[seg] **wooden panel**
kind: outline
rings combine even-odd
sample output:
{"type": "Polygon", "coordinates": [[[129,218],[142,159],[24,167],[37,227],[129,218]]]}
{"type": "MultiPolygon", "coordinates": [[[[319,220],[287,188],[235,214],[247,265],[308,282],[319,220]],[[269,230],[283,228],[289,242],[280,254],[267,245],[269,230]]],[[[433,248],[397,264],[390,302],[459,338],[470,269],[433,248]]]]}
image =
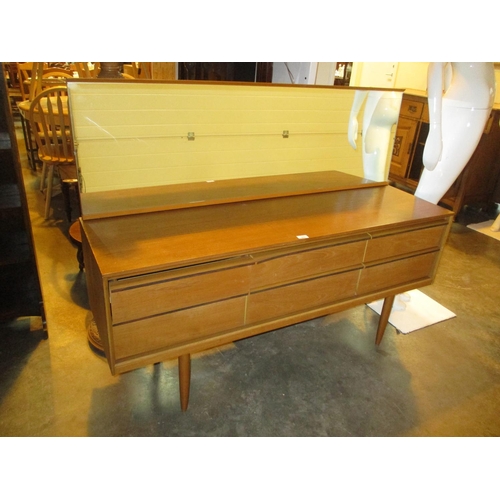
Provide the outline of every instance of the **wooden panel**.
{"type": "Polygon", "coordinates": [[[113,325],[167,312],[215,301],[248,293],[249,287],[249,266],[243,266],[222,270],[207,272],[203,272],[208,266],[195,266],[195,271],[200,273],[189,276],[179,276],[178,272],[159,273],[143,278],[136,278],[110,284],[113,325]]]}
{"type": "Polygon", "coordinates": [[[420,119],[424,107],[424,103],[403,98],[401,106],[400,115],[409,118],[420,119]]]}
{"type": "Polygon", "coordinates": [[[431,253],[365,268],[361,271],[361,276],[358,288],[358,295],[362,295],[377,291],[415,282],[427,278],[432,279],[439,252],[431,252],[431,253]]]}
{"type": "Polygon", "coordinates": [[[113,345],[109,341],[107,333],[110,327],[109,310],[108,306],[109,302],[109,297],[107,284],[104,281],[94,254],[88,240],[86,232],[83,228],[81,232],[82,238],[82,248],[85,265],[85,274],[90,307],[93,314],[93,318],[99,332],[103,332],[101,338],[108,362],[112,368],[114,361],[113,345]]]}
{"type": "MultiPolygon", "coordinates": [[[[151,62],[151,75],[152,79],[159,80],[174,80],[176,77],[176,64],[178,63],[172,62],[151,62]]],[[[148,64],[147,62],[142,64],[148,64]]]]}
{"type": "Polygon", "coordinates": [[[392,258],[431,249],[438,250],[441,246],[442,240],[448,225],[441,225],[428,228],[376,237],[368,242],[365,260],[365,264],[379,260],[392,258]]]}
{"type": "Polygon", "coordinates": [[[315,308],[355,296],[357,283],[360,271],[356,270],[302,282],[261,292],[254,293],[249,296],[246,320],[246,324],[251,324],[315,308]]]}
{"type": "Polygon", "coordinates": [[[206,337],[218,333],[222,333],[243,325],[245,304],[245,298],[240,297],[192,308],[119,325],[113,327],[113,332],[116,360],[157,350],[164,349],[206,337]]]}
{"type": "Polygon", "coordinates": [[[133,213],[142,213],[227,203],[284,197],[292,195],[349,190],[379,185],[386,185],[388,182],[377,182],[342,173],[337,171],[310,172],[306,177],[302,174],[274,175],[248,179],[229,179],[211,182],[188,183],[141,188],[81,194],[82,209],[84,213],[84,219],[108,217],[133,213]]]}
{"type": "Polygon", "coordinates": [[[257,260],[262,259],[252,271],[251,289],[256,290],[275,285],[289,283],[302,279],[314,277],[321,274],[331,273],[347,267],[361,266],[367,242],[363,240],[341,245],[322,247],[285,255],[281,250],[281,255],[265,254],[261,256],[256,256],[257,260]]]}
{"type": "Polygon", "coordinates": [[[423,122],[428,123],[430,122],[429,115],[429,111],[428,104],[426,103],[424,103],[421,119],[423,122]]]}

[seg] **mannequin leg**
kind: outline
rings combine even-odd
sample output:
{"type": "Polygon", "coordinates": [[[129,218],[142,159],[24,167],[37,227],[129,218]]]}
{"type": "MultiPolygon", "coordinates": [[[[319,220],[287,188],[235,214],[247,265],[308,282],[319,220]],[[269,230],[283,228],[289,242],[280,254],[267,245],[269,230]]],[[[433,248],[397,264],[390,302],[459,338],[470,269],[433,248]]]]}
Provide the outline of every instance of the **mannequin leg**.
{"type": "Polygon", "coordinates": [[[473,110],[465,108],[457,108],[450,106],[443,106],[443,141],[442,157],[432,171],[425,167],[414,195],[432,203],[437,204],[461,173],[474,152],[480,139],[489,114],[488,110],[473,110]]]}

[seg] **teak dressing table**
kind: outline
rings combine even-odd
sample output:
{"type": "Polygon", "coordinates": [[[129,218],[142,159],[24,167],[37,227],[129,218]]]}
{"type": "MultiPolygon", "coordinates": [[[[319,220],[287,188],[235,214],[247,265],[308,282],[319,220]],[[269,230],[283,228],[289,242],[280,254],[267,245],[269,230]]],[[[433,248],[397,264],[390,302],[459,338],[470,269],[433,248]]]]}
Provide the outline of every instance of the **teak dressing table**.
{"type": "Polygon", "coordinates": [[[206,184],[184,186],[185,199],[160,211],[86,220],[82,220],[83,248],[91,306],[111,371],[115,374],[176,357],[179,361],[179,374],[182,410],[189,404],[190,354],[251,336],[383,298],[384,305],[375,339],[376,345],[382,341],[395,294],[432,283],[452,219],[452,213],[383,183],[373,183],[338,171],[288,175],[275,179],[276,195],[270,194],[268,180],[262,179],[266,197],[258,197],[259,178],[239,181],[241,187],[247,182],[256,194],[256,198],[239,201],[222,196],[226,183],[229,188],[235,181],[216,181],[221,198],[207,202],[197,201],[206,184]],[[307,185],[313,177],[322,189],[296,193],[279,189],[288,184],[307,185]]]}
{"type": "Polygon", "coordinates": [[[432,283],[454,214],[381,182],[373,182],[336,168],[343,164],[359,170],[360,159],[346,146],[346,124],[354,92],[319,88],[210,85],[130,84],[82,83],[68,83],[74,133],[82,179],[82,243],[90,305],[112,374],[117,374],[178,357],[181,409],[188,409],[191,354],[383,298],[384,304],[375,338],[376,345],[381,343],[396,294],[432,283]],[[151,167],[162,153],[163,176],[184,171],[193,176],[200,158],[207,181],[173,182],[135,187],[117,185],[130,173],[131,183],[160,174],[151,167]],[[207,120],[222,109],[232,111],[222,119],[213,117],[214,127],[239,127],[238,135],[194,134],[194,142],[179,132],[189,130],[185,123],[174,133],[178,123],[199,117],[188,110],[201,108],[198,125],[208,130],[207,120]],[[252,134],[248,131],[265,121],[291,134],[252,134]],[[122,103],[138,111],[121,126],[122,116],[114,109],[122,103]],[[155,94],[152,116],[143,113],[143,95],[155,94]],[[221,164],[233,166],[235,175],[215,176],[221,164]],[[171,95],[175,95],[158,118],[158,103],[171,95]],[[297,116],[310,124],[294,136],[297,116]],[[268,158],[266,175],[259,175],[263,153],[268,158]],[[137,170],[130,161],[131,151],[136,152],[137,170]],[[173,121],[164,137],[163,122],[173,121]],[[258,110],[262,92],[266,100],[258,110]],[[122,158],[130,163],[122,170],[122,158]],[[321,122],[319,132],[311,131],[321,122]]]}

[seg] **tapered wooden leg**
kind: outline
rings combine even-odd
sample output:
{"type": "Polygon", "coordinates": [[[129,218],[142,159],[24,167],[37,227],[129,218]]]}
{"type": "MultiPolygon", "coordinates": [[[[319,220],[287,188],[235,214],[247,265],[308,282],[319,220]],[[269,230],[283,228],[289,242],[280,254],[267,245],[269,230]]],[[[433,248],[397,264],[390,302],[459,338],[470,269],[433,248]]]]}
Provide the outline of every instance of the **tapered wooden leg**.
{"type": "Polygon", "coordinates": [[[385,298],[382,309],[379,321],[376,337],[375,344],[378,345],[381,343],[389,318],[393,306],[395,295],[385,298]]]}
{"type": "Polygon", "coordinates": [[[179,379],[180,397],[181,407],[182,411],[186,411],[188,406],[189,400],[190,387],[191,369],[191,363],[190,354],[179,356],[178,361],[179,379]]]}

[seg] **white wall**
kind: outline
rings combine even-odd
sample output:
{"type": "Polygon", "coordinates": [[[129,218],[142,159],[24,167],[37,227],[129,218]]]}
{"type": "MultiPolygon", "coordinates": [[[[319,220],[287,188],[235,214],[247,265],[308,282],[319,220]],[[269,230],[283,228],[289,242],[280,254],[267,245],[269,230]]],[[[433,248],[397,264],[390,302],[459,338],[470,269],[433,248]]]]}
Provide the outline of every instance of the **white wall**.
{"type": "Polygon", "coordinates": [[[427,78],[428,62],[399,62],[395,85],[396,88],[411,89],[426,91],[427,87],[427,78]]]}
{"type": "Polygon", "coordinates": [[[335,76],[336,62],[318,62],[317,65],[316,79],[315,83],[318,85],[333,85],[334,83],[335,76]]]}
{"type": "Polygon", "coordinates": [[[402,62],[354,62],[350,85],[355,86],[391,88],[414,89],[425,91],[427,86],[427,62],[418,62],[414,63],[402,62]]]}

